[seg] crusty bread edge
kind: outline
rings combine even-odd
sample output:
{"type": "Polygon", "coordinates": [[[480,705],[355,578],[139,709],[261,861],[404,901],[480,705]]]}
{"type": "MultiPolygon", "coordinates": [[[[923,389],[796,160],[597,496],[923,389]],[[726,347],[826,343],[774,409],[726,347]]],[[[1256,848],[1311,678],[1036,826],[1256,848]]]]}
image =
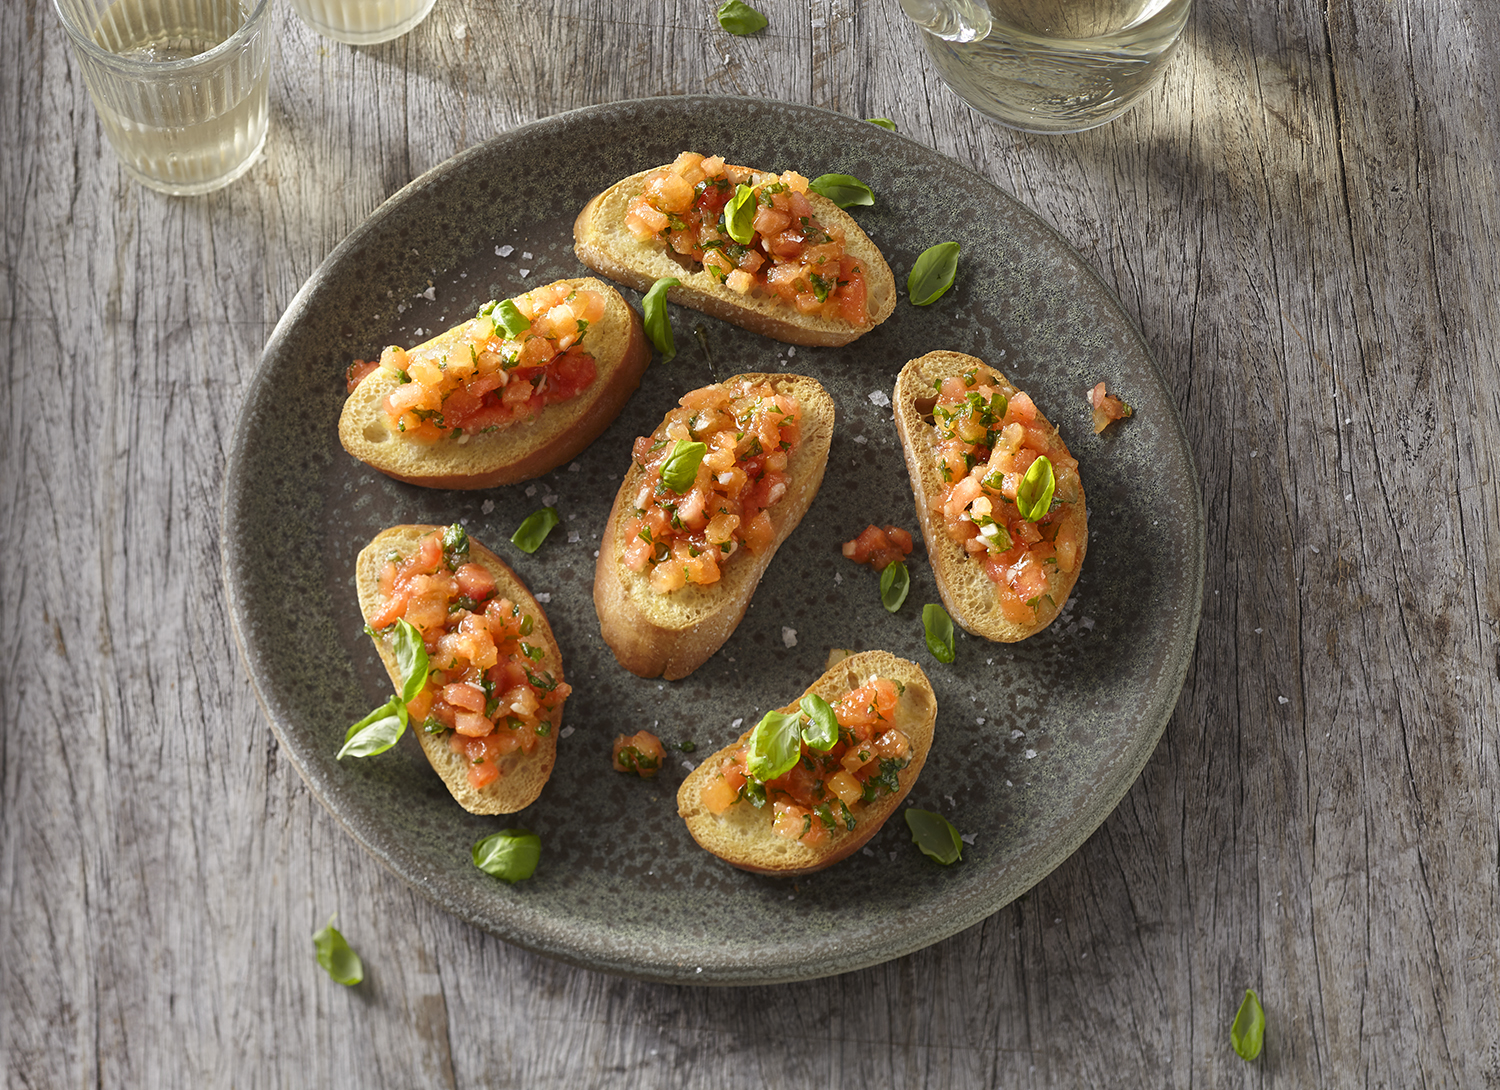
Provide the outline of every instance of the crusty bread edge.
{"type": "MultiPolygon", "coordinates": [[[[1004,374],[974,356],[952,351],[935,351],[908,362],[899,374],[892,399],[896,426],[912,485],[918,518],[939,594],[953,619],[969,632],[995,642],[1017,642],[1041,631],[1062,611],[1077,581],[1087,548],[1086,500],[1082,494],[1066,518],[1079,527],[1078,559],[1071,573],[1052,572],[1048,589],[1053,605],[1039,607],[1034,624],[1020,625],[1005,618],[997,606],[979,613],[963,607],[964,598],[995,602],[994,586],[978,565],[949,537],[931,505],[943,485],[932,455],[935,431],[914,408],[916,399],[932,397],[934,379],[976,370],[984,380],[1002,389],[1009,398],[1019,391],[1004,374]]],[[[1038,407],[1038,416],[1056,434],[1057,430],[1038,407]]]]}
{"type": "MultiPolygon", "coordinates": [[[[501,760],[501,776],[483,789],[474,789],[467,781],[468,763],[451,749],[447,735],[430,735],[414,722],[411,727],[432,766],[459,804],[474,814],[506,814],[522,810],[539,796],[553,769],[565,700],[549,712],[550,733],[539,737],[531,754],[519,751],[501,760]]],[[[559,648],[544,612],[514,571],[502,559],[470,537],[470,559],[486,568],[497,581],[498,595],[509,598],[535,619],[528,643],[545,651],[535,669],[549,671],[560,684],[564,679],[559,648]]],[[[356,584],[362,615],[368,620],[379,606],[379,575],[391,553],[409,555],[423,536],[443,527],[431,525],[400,525],[383,530],[360,553],[356,562],[356,584]]],[[[403,682],[390,637],[375,637],[375,645],[398,692],[403,682]]]]}
{"type": "MultiPolygon", "coordinates": [[[[772,296],[746,297],[720,283],[704,269],[690,271],[663,248],[640,244],[624,226],[625,211],[631,199],[643,189],[645,178],[659,167],[624,178],[590,200],[574,221],[575,253],[582,262],[599,274],[645,292],[662,277],[676,277],[681,283],[666,293],[669,300],[785,343],[831,347],[847,344],[884,322],[894,310],[896,299],[894,275],[877,246],[847,212],[815,192],[806,193],[819,220],[844,232],[846,251],[860,262],[866,279],[870,325],[858,328],[842,320],[801,315],[772,296]]],[[[733,167],[740,172],[753,168],[733,167]]]]}
{"type": "Polygon", "coordinates": [[[776,533],[770,547],[757,556],[743,549],[726,565],[720,581],[705,588],[687,587],[673,594],[694,594],[705,607],[700,620],[687,626],[660,623],[659,611],[652,608],[659,596],[649,588],[649,577],[629,571],[623,563],[623,523],[644,472],[633,460],[618,490],[607,521],[596,566],[593,596],[602,636],[624,668],[640,676],[679,680],[692,672],[716,652],[736,629],[775,553],[804,517],[822,484],[835,421],[835,403],[820,383],[806,375],[750,373],[730,377],[717,385],[725,386],[744,380],[770,383],[780,392],[793,392],[802,408],[802,437],[789,465],[792,486],[780,502],[768,509],[776,533]]]}
{"type": "MultiPolygon", "coordinates": [[[[807,689],[832,703],[874,676],[892,678],[904,686],[895,725],[912,739],[912,762],[898,774],[898,790],[861,807],[855,830],[832,829],[827,847],[813,848],[775,835],[771,830],[773,816],[770,807],[737,816],[736,822],[748,822],[753,835],[768,838],[763,844],[785,857],[771,862],[765,854],[743,852],[727,831],[726,819],[712,814],[701,805],[701,789],[723,760],[746,741],[754,730],[746,731],[737,741],[710,756],[685,778],[677,793],[678,809],[696,843],[738,868],[757,873],[791,877],[811,873],[834,864],[860,849],[896,811],[915,783],[931,748],[937,713],[936,697],[927,676],[916,664],[879,650],[857,653],[834,664],[807,689]]],[[[787,713],[797,706],[796,700],[779,710],[787,713]]],[[[752,806],[742,801],[730,810],[752,806]]]]}
{"type": "MultiPolygon", "coordinates": [[[[598,375],[594,383],[576,398],[549,406],[532,421],[520,421],[494,432],[427,443],[404,443],[397,436],[378,444],[365,437],[366,429],[384,427],[384,398],[400,384],[395,375],[381,368],[369,374],[347,398],[339,419],[339,438],[347,453],[395,479],[425,487],[462,490],[489,488],[534,478],[577,456],[609,426],[639,385],[652,353],[639,316],[612,286],[591,276],[554,282],[600,292],[606,299],[606,318],[583,338],[583,347],[610,346],[601,353],[593,352],[598,375]]],[[[424,343],[428,346],[454,337],[461,324],[424,343]]]]}

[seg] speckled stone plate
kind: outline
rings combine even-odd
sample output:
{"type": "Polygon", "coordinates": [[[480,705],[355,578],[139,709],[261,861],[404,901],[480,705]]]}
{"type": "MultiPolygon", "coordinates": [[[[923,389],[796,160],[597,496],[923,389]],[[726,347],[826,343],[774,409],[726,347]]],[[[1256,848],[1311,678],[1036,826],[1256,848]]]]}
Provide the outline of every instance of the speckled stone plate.
{"type": "Polygon", "coordinates": [[[740,984],[806,979],[867,966],[919,949],[980,921],[1038,882],[1091,835],[1137,777],[1175,706],[1196,637],[1204,569],[1203,519],[1196,474],[1171,392],[1118,302],[1052,229],[993,185],[913,141],[861,121],[808,108],[735,98],[682,97],[608,104],[536,122],[467,150],[397,193],[331,254],[294,299],[272,335],[248,392],[229,461],[223,516],[223,558],[234,629],[278,742],[320,800],[367,850],[449,912],[514,944],[587,967],[658,981],[740,984]],[[588,198],[622,176],[669,161],[686,148],[768,168],[853,174],[871,185],[878,202],[853,214],[885,252],[901,286],[919,251],[948,238],[963,243],[958,283],[937,305],[918,309],[902,298],[888,322],[844,349],[792,349],[674,306],[677,359],[654,363],[622,415],[577,461],[532,482],[479,493],[429,491],[390,481],[346,456],[335,435],[347,364],[390,343],[413,344],[469,316],[484,302],[583,271],[572,252],[571,222],[588,198]],[[834,395],[840,417],[821,494],[773,562],[742,625],[712,660],[682,682],[639,679],[621,669],[600,639],[590,591],[597,545],[635,436],[649,432],[683,392],[739,371],[795,371],[817,377],[834,395]],[[1019,645],[997,645],[960,633],[954,665],[936,663],[924,646],[920,606],[939,599],[919,543],[908,602],[896,616],[881,607],[876,573],[842,559],[838,546],[871,522],[917,525],[887,396],[906,360],[938,348],[968,351],[998,366],[1039,402],[1079,459],[1091,510],[1089,554],[1070,606],[1047,631],[1019,645]],[[505,558],[546,604],[572,684],[554,775],[538,802],[511,818],[471,817],[453,802],[411,737],[377,759],[334,761],[346,726],[389,697],[389,683],[363,630],[352,580],[357,550],[388,524],[457,521],[505,558]],[[940,709],[934,748],[909,802],[947,815],[968,840],[961,863],[942,868],[918,852],[898,815],[858,855],[799,881],[740,873],[695,846],[675,811],[675,791],[690,766],[819,676],[830,648],[879,648],[918,661],[934,682],[940,709]],[[531,880],[509,887],[472,867],[470,845],[490,831],[524,825],[541,834],[543,861],[531,880]],[[645,727],[672,747],[665,772],[648,782],[609,769],[612,738],[645,727]],[[1093,436],[1085,392],[1101,378],[1136,407],[1134,419],[1093,436]],[[533,556],[508,541],[527,513],[553,504],[563,521],[533,556]]]}

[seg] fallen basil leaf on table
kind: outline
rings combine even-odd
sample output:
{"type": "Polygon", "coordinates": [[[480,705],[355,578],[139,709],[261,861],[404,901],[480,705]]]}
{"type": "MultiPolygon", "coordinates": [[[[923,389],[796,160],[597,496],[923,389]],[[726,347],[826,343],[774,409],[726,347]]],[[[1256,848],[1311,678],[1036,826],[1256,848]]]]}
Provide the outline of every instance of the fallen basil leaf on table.
{"type": "Polygon", "coordinates": [[[1247,989],[1230,1031],[1232,1045],[1237,1054],[1247,1061],[1254,1061],[1262,1051],[1265,1024],[1264,1013],[1254,989],[1247,989]]]}
{"type": "Polygon", "coordinates": [[[893,121],[887,118],[866,118],[865,120],[871,124],[885,129],[892,132],[897,131],[896,126],[893,121]]]}
{"type": "Polygon", "coordinates": [[[472,861],[477,868],[492,876],[511,884],[532,877],[538,865],[540,856],[540,837],[532,831],[522,828],[504,829],[481,839],[472,847],[472,861]]]}
{"type": "Polygon", "coordinates": [[[904,811],[907,825],[912,834],[913,841],[922,852],[939,864],[949,865],[961,859],[962,841],[955,827],[943,815],[910,807],[904,811]]]}
{"type": "Polygon", "coordinates": [[[909,298],[914,305],[925,306],[934,302],[947,292],[955,281],[960,245],[957,241],[948,241],[929,247],[918,257],[909,275],[907,285],[909,298]]]}
{"type": "Polygon", "coordinates": [[[873,192],[867,185],[850,175],[830,173],[818,176],[809,183],[809,189],[823,196],[841,208],[847,208],[853,206],[867,206],[875,204],[873,192]]]}
{"type": "Polygon", "coordinates": [[[954,630],[951,619],[941,605],[929,603],[923,607],[922,616],[926,643],[929,650],[937,660],[950,665],[955,659],[954,630]]]}
{"type": "Polygon", "coordinates": [[[550,506],[542,508],[528,516],[521,524],[512,536],[511,542],[527,554],[535,553],[555,526],[559,524],[559,517],[556,508],[550,506]]]}
{"type": "Polygon", "coordinates": [[[340,932],[332,926],[336,916],[336,912],[324,927],[313,934],[317,962],[335,982],[347,986],[358,984],[364,979],[361,959],[350,947],[340,932]]]}
{"type": "Polygon", "coordinates": [[[657,280],[642,299],[643,325],[648,338],[666,363],[674,358],[676,353],[673,333],[666,307],[666,296],[668,289],[678,286],[680,281],[673,277],[666,277],[657,280]]]}
{"type": "Polygon", "coordinates": [[[743,36],[753,34],[768,25],[768,19],[756,9],[740,0],[727,0],[716,11],[717,20],[723,29],[732,34],[743,36]]]}
{"type": "Polygon", "coordinates": [[[1038,521],[1050,511],[1055,490],[1055,474],[1051,461],[1044,455],[1039,455],[1030,465],[1017,488],[1016,505],[1023,517],[1032,522],[1038,521]]]}
{"type": "Polygon", "coordinates": [[[880,593],[883,606],[889,612],[894,613],[898,611],[908,595],[910,583],[909,572],[904,562],[898,560],[890,563],[882,571],[880,581],[880,593]]]}

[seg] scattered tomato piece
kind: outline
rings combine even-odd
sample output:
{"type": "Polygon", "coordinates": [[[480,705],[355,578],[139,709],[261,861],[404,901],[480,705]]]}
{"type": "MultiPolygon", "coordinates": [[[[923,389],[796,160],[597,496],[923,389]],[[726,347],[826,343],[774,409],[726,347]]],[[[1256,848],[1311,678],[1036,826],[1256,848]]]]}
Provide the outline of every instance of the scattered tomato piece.
{"type": "Polygon", "coordinates": [[[1111,422],[1132,416],[1134,411],[1132,407],[1117,397],[1106,392],[1106,383],[1101,381],[1090,391],[1089,399],[1093,412],[1093,430],[1095,434],[1101,433],[1111,422]]]}
{"type": "Polygon", "coordinates": [[[663,745],[657,736],[648,731],[642,730],[633,735],[619,735],[613,743],[612,761],[615,771],[634,773],[643,778],[653,778],[660,769],[665,753],[663,745]]]}
{"type": "Polygon", "coordinates": [[[868,564],[877,572],[882,571],[891,563],[905,558],[913,550],[913,539],[909,532],[899,527],[888,525],[883,528],[871,524],[855,538],[843,544],[842,555],[858,564],[868,564]]]}

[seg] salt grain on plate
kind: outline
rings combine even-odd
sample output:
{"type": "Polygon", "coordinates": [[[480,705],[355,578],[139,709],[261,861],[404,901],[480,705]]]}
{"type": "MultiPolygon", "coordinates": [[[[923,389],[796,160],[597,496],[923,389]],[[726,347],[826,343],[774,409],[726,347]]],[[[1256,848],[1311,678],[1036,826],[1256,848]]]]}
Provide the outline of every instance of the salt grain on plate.
{"type": "Polygon", "coordinates": [[[554,506],[559,498],[556,494],[543,495],[542,502],[544,506],[554,506]]]}
{"type": "Polygon", "coordinates": [[[539,604],[549,604],[551,600],[551,596],[549,592],[539,592],[534,595],[539,604]]]}
{"type": "Polygon", "coordinates": [[[1289,699],[1283,696],[1278,695],[1277,700],[1279,705],[1284,705],[1289,703],[1289,699]]]}
{"type": "Polygon", "coordinates": [[[581,539],[581,534],[577,531],[569,531],[567,538],[567,543],[572,544],[579,543],[581,539]]]}
{"type": "Polygon", "coordinates": [[[1037,755],[1037,750],[1029,748],[1024,751],[1024,758],[1028,760],[1034,759],[1037,755]]]}
{"type": "Polygon", "coordinates": [[[573,733],[575,728],[571,726],[565,726],[559,733],[559,738],[567,738],[573,733]]]}
{"type": "Polygon", "coordinates": [[[529,277],[531,269],[527,268],[522,268],[518,270],[520,277],[525,278],[529,277]]]}
{"type": "Polygon", "coordinates": [[[496,248],[495,252],[497,256],[508,257],[513,253],[513,247],[509,245],[505,245],[496,248]]]}
{"type": "Polygon", "coordinates": [[[877,407],[889,407],[891,403],[888,395],[883,390],[877,390],[869,393],[868,398],[871,403],[877,407]]]}
{"type": "Polygon", "coordinates": [[[787,649],[797,645],[797,634],[795,629],[783,626],[782,631],[782,642],[787,649]]]}
{"type": "Polygon", "coordinates": [[[523,260],[530,260],[533,258],[533,254],[530,252],[523,252],[521,256],[523,260]]]}
{"type": "Polygon", "coordinates": [[[743,722],[743,718],[735,718],[730,724],[731,729],[738,730],[741,726],[743,722]]]}

